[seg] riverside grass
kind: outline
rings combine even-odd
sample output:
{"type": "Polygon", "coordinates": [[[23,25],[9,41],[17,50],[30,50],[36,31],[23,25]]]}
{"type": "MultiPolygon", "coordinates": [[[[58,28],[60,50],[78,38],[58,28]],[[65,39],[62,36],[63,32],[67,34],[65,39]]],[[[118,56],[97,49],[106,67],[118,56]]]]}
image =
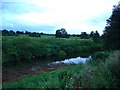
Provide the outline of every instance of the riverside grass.
{"type": "Polygon", "coordinates": [[[100,62],[96,61],[98,60],[93,60],[84,64],[76,65],[72,65],[67,67],[52,71],[44,73],[44,74],[37,75],[26,77],[23,79],[13,82],[7,83],[3,85],[3,89],[8,88],[42,88],[119,88],[120,76],[120,72],[119,67],[120,69],[120,63],[118,63],[120,55],[120,51],[113,51],[113,53],[111,53],[109,57],[104,60],[100,60],[100,62]]]}
{"type": "Polygon", "coordinates": [[[44,60],[46,58],[53,58],[55,60],[62,60],[66,58],[74,57],[78,56],[85,57],[89,56],[89,55],[94,53],[94,52],[103,50],[103,45],[102,43],[98,43],[94,42],[94,40],[90,38],[91,39],[81,39],[76,37],[66,38],[56,38],[53,36],[44,36],[38,37],[20,36],[3,36],[2,39],[2,63],[16,62],[20,61],[25,62],[29,62],[30,60],[37,59],[44,60]]]}

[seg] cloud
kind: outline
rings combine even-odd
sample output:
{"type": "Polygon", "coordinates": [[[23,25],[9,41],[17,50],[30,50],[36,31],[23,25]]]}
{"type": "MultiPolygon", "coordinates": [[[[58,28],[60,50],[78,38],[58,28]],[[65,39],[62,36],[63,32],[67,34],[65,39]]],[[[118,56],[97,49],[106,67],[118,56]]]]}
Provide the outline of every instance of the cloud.
{"type": "MultiPolygon", "coordinates": [[[[2,2],[4,2],[2,6],[3,12],[3,18],[2,18],[4,26],[4,28],[6,24],[9,26],[14,25],[12,26],[16,26],[19,24],[20,24],[21,28],[22,26],[26,26],[26,28],[30,28],[34,30],[36,30],[31,27],[33,27],[38,29],[38,27],[42,29],[44,32],[43,28],[44,26],[46,33],[53,33],[56,29],[63,28],[61,27],[66,28],[67,31],[68,29],[68,33],[80,33],[84,31],[88,32],[96,30],[98,30],[101,34],[105,26],[106,20],[107,19],[110,17],[112,10],[112,6],[116,4],[119,1],[117,0],[76,0],[20,0],[19,2],[15,0],[12,3],[12,0],[6,1],[8,0],[2,0],[2,2]],[[46,30],[47,28],[48,30],[48,31],[46,30]],[[15,24],[17,23],[17,25],[15,24]],[[52,30],[51,28],[52,26],[52,30]]],[[[24,29],[24,28],[21,29],[25,30],[24,29]]]]}
{"type": "Polygon", "coordinates": [[[34,5],[28,3],[18,2],[20,3],[16,2],[3,2],[2,5],[1,10],[2,8],[2,13],[5,14],[20,14],[32,12],[42,12],[43,10],[43,9],[39,7],[41,6],[38,7],[34,5]]]}

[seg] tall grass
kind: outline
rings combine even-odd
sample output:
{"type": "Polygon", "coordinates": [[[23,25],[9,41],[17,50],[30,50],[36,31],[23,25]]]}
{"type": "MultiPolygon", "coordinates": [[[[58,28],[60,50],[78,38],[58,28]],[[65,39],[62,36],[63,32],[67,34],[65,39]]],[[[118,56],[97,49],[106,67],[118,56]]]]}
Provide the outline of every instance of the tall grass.
{"type": "Polygon", "coordinates": [[[119,88],[120,78],[120,63],[118,63],[119,57],[118,59],[118,55],[120,58],[120,51],[116,51],[110,55],[107,59],[103,60],[102,59],[99,63],[95,60],[88,62],[85,64],[70,66],[53,71],[48,72],[43,74],[31,76],[25,78],[21,80],[9,83],[3,85],[3,88],[119,88]]]}
{"type": "Polygon", "coordinates": [[[84,57],[89,55],[95,52],[96,51],[101,51],[103,46],[102,45],[102,44],[95,43],[92,39],[88,39],[72,38],[56,38],[52,36],[44,36],[40,38],[39,37],[35,37],[19,36],[3,36],[2,39],[2,53],[3,57],[2,59],[3,63],[16,62],[20,61],[25,62],[25,61],[28,62],[29,60],[42,59],[40,60],[47,58],[53,58],[59,60],[66,58],[74,57],[78,56],[82,56],[84,57]]]}

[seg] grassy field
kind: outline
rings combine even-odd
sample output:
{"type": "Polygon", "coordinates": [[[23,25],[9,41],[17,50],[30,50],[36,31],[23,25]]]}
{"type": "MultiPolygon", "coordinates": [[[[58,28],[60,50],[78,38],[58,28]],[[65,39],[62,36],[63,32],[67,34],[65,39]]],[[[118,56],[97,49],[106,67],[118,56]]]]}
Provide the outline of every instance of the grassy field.
{"type": "Polygon", "coordinates": [[[49,61],[50,60],[62,60],[68,58],[80,56],[82,57],[86,57],[90,55],[92,55],[93,60],[85,64],[77,65],[70,65],[66,67],[63,68],[63,67],[53,71],[42,73],[44,74],[38,74],[33,76],[29,76],[24,78],[23,79],[3,84],[3,88],[87,88],[91,87],[92,88],[96,87],[100,88],[115,87],[119,87],[120,79],[119,66],[118,60],[120,56],[120,51],[116,51],[112,52],[104,50],[104,47],[102,42],[94,42],[93,38],[87,39],[82,39],[78,37],[62,38],[56,38],[53,36],[46,36],[44,35],[40,37],[31,37],[24,35],[20,36],[3,36],[2,39],[2,60],[3,66],[7,68],[5,65],[12,66],[12,65],[16,65],[15,67],[19,68],[20,67],[16,67],[21,63],[18,62],[24,62],[23,65],[26,65],[26,63],[37,63],[39,60],[39,65],[40,63],[42,64],[49,61]],[[14,63],[14,64],[11,63],[15,62],[14,63]]]}
{"type": "Polygon", "coordinates": [[[4,90],[6,88],[40,88],[112,88],[119,88],[120,78],[120,63],[118,63],[119,58],[117,57],[120,57],[120,51],[113,51],[108,58],[104,60],[96,59],[93,60],[85,64],[79,65],[70,66],[53,71],[48,72],[43,74],[31,76],[24,78],[24,79],[9,83],[3,85],[4,90]]]}
{"type": "Polygon", "coordinates": [[[53,36],[44,36],[46,35],[39,37],[33,37],[25,36],[21,35],[23,36],[3,36],[2,39],[2,61],[3,63],[16,62],[20,61],[25,62],[27,62],[31,60],[37,60],[39,59],[44,61],[45,57],[47,59],[61,60],[67,58],[79,56],[85,57],[90,55],[94,53],[95,52],[104,50],[103,49],[103,44],[101,43],[96,43],[92,40],[94,39],[80,39],[79,37],[63,38],[56,38],[53,36]]]}

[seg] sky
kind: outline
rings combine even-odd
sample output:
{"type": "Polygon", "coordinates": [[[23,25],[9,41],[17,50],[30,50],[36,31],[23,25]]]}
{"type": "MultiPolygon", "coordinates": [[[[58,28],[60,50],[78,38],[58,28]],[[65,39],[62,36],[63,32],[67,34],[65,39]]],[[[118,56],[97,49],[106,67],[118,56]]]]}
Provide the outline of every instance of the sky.
{"type": "Polygon", "coordinates": [[[106,20],[111,16],[112,12],[113,5],[115,5],[117,4],[119,0],[1,0],[0,5],[0,12],[2,16],[0,24],[0,29],[4,29],[17,31],[21,31],[40,32],[52,34],[55,34],[56,30],[63,28],[65,28],[68,33],[71,34],[81,34],[81,32],[87,32],[88,34],[92,31],[96,31],[96,30],[101,34],[102,34],[106,24],[106,20]]]}

